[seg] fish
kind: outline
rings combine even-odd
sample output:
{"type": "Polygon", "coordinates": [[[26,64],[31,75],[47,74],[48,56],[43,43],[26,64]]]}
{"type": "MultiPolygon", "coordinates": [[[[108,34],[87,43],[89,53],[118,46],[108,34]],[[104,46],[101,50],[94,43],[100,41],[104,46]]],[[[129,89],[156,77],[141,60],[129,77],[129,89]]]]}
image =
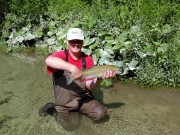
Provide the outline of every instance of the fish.
{"type": "MultiPolygon", "coordinates": [[[[86,70],[82,70],[84,78],[86,79],[84,80],[92,78],[91,79],[99,78],[103,77],[105,71],[109,70],[114,71],[115,71],[116,74],[124,72],[122,70],[122,69],[114,65],[95,65],[97,66],[93,66],[92,68],[86,70]]],[[[65,75],[67,81],[67,85],[68,85],[73,81],[75,80],[73,79],[68,71],[64,71],[64,75],[65,75]]]]}

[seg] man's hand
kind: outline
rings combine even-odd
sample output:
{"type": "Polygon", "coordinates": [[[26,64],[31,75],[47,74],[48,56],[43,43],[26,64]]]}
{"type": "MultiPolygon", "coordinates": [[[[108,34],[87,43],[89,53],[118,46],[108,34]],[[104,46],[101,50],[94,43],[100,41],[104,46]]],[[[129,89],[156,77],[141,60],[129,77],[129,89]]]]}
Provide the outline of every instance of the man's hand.
{"type": "Polygon", "coordinates": [[[116,73],[117,72],[110,70],[106,70],[108,71],[105,71],[103,76],[102,79],[107,79],[108,78],[115,77],[116,73]]]}
{"type": "Polygon", "coordinates": [[[71,73],[71,77],[75,79],[76,80],[84,81],[85,79],[83,75],[83,73],[80,69],[75,66],[75,68],[74,66],[71,73]]]}

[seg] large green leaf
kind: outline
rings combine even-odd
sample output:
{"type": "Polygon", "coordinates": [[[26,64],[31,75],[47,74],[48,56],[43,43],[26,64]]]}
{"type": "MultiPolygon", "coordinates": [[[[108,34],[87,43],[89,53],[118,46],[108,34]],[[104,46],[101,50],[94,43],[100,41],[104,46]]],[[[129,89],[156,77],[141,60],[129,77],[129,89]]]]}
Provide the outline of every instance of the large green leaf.
{"type": "Polygon", "coordinates": [[[157,48],[157,52],[160,53],[160,52],[164,53],[167,52],[168,48],[168,44],[164,43],[162,44],[157,48]]]}
{"type": "Polygon", "coordinates": [[[95,42],[88,47],[91,49],[93,49],[99,46],[99,43],[97,41],[95,42]]]}
{"type": "Polygon", "coordinates": [[[35,34],[34,36],[33,34],[29,32],[25,34],[24,37],[25,40],[31,40],[35,38],[35,34]]]}
{"type": "Polygon", "coordinates": [[[112,64],[112,63],[109,58],[105,57],[101,57],[98,62],[99,62],[100,65],[105,65],[103,64],[108,65],[112,64]]]}
{"type": "MultiPolygon", "coordinates": [[[[3,38],[8,38],[9,34],[10,35],[9,31],[5,30],[3,30],[2,35],[3,38]]],[[[12,35],[12,34],[11,33],[11,35],[12,35]]]]}
{"type": "Polygon", "coordinates": [[[47,45],[52,45],[56,43],[55,40],[57,39],[54,37],[50,37],[52,38],[49,38],[45,41],[49,44],[47,45]]]}
{"type": "Polygon", "coordinates": [[[84,45],[82,46],[89,46],[95,43],[97,39],[96,37],[90,39],[88,36],[84,41],[84,45]]]}
{"type": "Polygon", "coordinates": [[[43,35],[43,31],[39,28],[33,33],[37,38],[39,38],[43,35]]]}
{"type": "Polygon", "coordinates": [[[86,53],[87,55],[91,55],[92,54],[92,50],[90,49],[82,48],[82,52],[86,53]]]}
{"type": "Polygon", "coordinates": [[[98,58],[99,60],[99,58],[101,54],[100,55],[100,51],[101,50],[97,49],[95,51],[96,58],[98,58]]]}
{"type": "Polygon", "coordinates": [[[127,49],[124,47],[122,47],[119,52],[121,54],[125,52],[126,52],[127,49]]]}
{"type": "Polygon", "coordinates": [[[137,52],[137,53],[140,57],[141,58],[145,58],[147,55],[147,53],[144,53],[139,50],[135,52],[137,52]]]}
{"type": "Polygon", "coordinates": [[[18,36],[15,38],[16,42],[22,43],[22,42],[24,39],[24,37],[22,36],[18,36]]]}
{"type": "Polygon", "coordinates": [[[138,61],[134,59],[132,59],[132,60],[128,65],[129,69],[132,70],[136,69],[136,67],[138,63],[138,61]]]}
{"type": "Polygon", "coordinates": [[[118,43],[113,47],[113,50],[119,50],[122,46],[122,44],[118,43]]]}
{"type": "Polygon", "coordinates": [[[111,49],[113,48],[111,43],[113,42],[108,41],[110,42],[106,42],[104,45],[104,48],[109,50],[113,50],[111,49]]]}
{"type": "Polygon", "coordinates": [[[123,43],[127,38],[127,34],[125,33],[123,33],[119,35],[118,40],[119,43],[123,43]]]}
{"type": "Polygon", "coordinates": [[[124,61],[115,61],[113,62],[112,63],[112,64],[118,66],[119,67],[123,67],[124,61]]]}
{"type": "Polygon", "coordinates": [[[163,34],[166,34],[171,32],[171,26],[167,24],[163,26],[162,31],[163,34]]]}

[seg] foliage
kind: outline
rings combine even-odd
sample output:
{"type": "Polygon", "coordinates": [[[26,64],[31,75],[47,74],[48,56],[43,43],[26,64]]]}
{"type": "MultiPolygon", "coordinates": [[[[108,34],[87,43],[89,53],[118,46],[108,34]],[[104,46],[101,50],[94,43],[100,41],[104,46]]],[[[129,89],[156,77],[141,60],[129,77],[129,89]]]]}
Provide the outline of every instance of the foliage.
{"type": "Polygon", "coordinates": [[[49,1],[47,0],[11,0],[10,7],[10,9],[11,13],[15,13],[17,15],[21,15],[26,14],[30,17],[34,18],[34,16],[37,16],[39,14],[43,14],[44,11],[47,11],[49,3],[49,1]]]}
{"type": "Polygon", "coordinates": [[[8,8],[9,2],[5,0],[0,0],[0,24],[1,24],[4,18],[6,12],[8,12],[8,8]]]}
{"type": "MultiPolygon", "coordinates": [[[[75,1],[67,0],[54,0],[50,1],[44,0],[27,0],[23,1],[23,4],[19,5],[20,0],[13,0],[10,5],[10,13],[6,15],[6,19],[3,23],[1,42],[5,42],[8,47],[8,51],[12,51],[13,48],[26,47],[26,46],[39,48],[44,48],[51,52],[65,48],[66,43],[65,40],[67,30],[71,27],[79,27],[83,29],[85,34],[85,38],[83,51],[92,56],[96,64],[114,64],[124,69],[124,73],[119,76],[119,78],[130,76],[129,73],[134,73],[133,77],[136,77],[139,83],[143,85],[154,86],[162,84],[175,87],[179,87],[180,82],[179,77],[180,46],[179,35],[180,37],[179,28],[179,18],[180,14],[178,1],[160,0],[161,1],[143,0],[139,1],[123,0],[100,0],[96,1],[90,0],[73,0],[75,1]]],[[[103,84],[112,85],[112,80],[108,80],[103,84]]]]}

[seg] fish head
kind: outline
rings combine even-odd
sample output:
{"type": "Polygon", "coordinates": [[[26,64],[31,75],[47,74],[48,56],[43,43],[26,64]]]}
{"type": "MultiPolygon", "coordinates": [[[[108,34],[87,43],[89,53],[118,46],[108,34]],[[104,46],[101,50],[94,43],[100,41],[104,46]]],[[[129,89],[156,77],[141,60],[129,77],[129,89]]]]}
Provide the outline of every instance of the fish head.
{"type": "Polygon", "coordinates": [[[124,69],[123,68],[119,68],[117,72],[117,74],[123,74],[124,73],[124,69]]]}

